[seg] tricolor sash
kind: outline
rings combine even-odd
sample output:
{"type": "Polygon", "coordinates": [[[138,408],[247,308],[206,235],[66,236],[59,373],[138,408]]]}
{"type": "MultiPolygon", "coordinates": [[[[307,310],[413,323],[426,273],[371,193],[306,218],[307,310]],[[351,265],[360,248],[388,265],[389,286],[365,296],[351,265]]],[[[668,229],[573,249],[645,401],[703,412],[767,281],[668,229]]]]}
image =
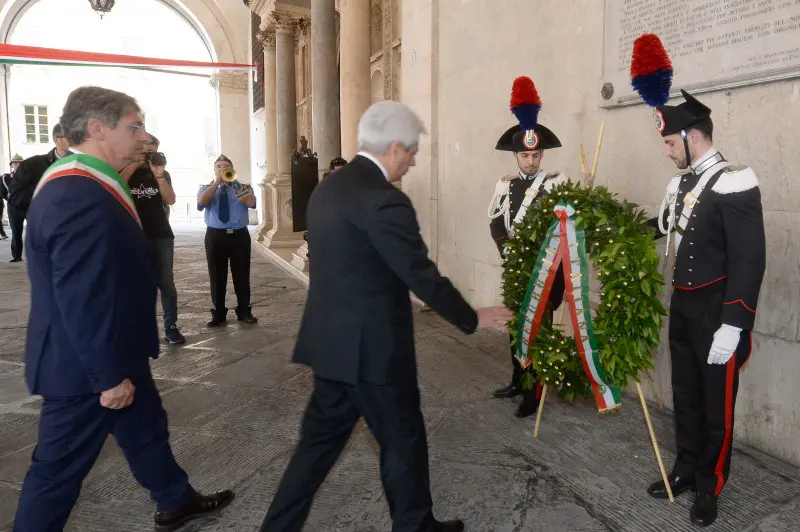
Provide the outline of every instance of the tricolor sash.
{"type": "Polygon", "coordinates": [[[62,158],[49,167],[39,182],[33,194],[34,198],[45,185],[55,179],[67,176],[82,176],[93,180],[99,184],[117,200],[141,227],[141,222],[134,204],[130,188],[123,178],[107,163],[87,154],[74,154],[62,158]]]}
{"type": "Polygon", "coordinates": [[[565,302],[568,306],[578,352],[586,375],[592,387],[597,405],[601,412],[618,407],[621,402],[619,389],[609,384],[599,359],[599,350],[591,319],[589,291],[588,254],[586,248],[584,231],[577,228],[574,220],[575,210],[573,205],[560,202],[554,209],[557,218],[549,228],[535,264],[520,314],[516,357],[525,369],[534,362],[528,357],[529,347],[538,335],[555,278],[561,264],[565,279],[566,295],[565,302]]]}

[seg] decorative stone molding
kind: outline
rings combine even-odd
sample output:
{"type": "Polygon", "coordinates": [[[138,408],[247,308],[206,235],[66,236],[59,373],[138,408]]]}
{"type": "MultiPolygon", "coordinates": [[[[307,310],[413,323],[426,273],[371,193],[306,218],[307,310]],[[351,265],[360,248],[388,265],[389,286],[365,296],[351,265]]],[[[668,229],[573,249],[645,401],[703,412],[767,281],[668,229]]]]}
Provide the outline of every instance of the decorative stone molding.
{"type": "Polygon", "coordinates": [[[258,41],[262,44],[264,50],[275,50],[276,42],[276,38],[274,29],[265,30],[259,31],[256,37],[258,41]]]}
{"type": "Polygon", "coordinates": [[[392,0],[383,0],[383,63],[384,85],[384,97],[387,99],[392,99],[394,93],[393,88],[393,82],[394,78],[393,73],[394,67],[392,58],[393,28],[392,20],[393,12],[392,0]]]}
{"type": "Polygon", "coordinates": [[[275,8],[275,0],[252,0],[249,8],[263,19],[275,8]]]}
{"type": "Polygon", "coordinates": [[[382,8],[381,4],[382,0],[372,0],[371,5],[371,27],[372,32],[377,33],[381,33],[382,19],[382,8]]]}
{"type": "Polygon", "coordinates": [[[310,31],[310,19],[303,17],[299,17],[297,21],[295,36],[295,45],[298,46],[301,42],[305,41],[306,42],[310,41],[309,33],[310,31]]]}
{"type": "Polygon", "coordinates": [[[287,33],[293,35],[296,33],[298,24],[298,18],[294,14],[281,11],[274,11],[270,16],[272,26],[276,33],[287,33]]]}
{"type": "Polygon", "coordinates": [[[247,91],[248,87],[248,79],[249,73],[245,71],[235,71],[231,72],[221,72],[212,74],[211,77],[210,84],[216,88],[243,91],[247,91]]]}

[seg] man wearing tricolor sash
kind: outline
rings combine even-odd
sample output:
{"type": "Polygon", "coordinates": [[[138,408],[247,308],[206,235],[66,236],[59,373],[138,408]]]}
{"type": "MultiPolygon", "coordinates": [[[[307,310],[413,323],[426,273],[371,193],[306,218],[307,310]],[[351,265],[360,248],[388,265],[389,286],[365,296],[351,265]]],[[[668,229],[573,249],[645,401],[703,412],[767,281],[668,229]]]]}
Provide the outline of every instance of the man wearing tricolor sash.
{"type": "MultiPolygon", "coordinates": [[[[538,112],[542,105],[533,82],[529,77],[521,77],[514,80],[510,107],[520,122],[506,131],[497,142],[495,150],[513,152],[519,169],[518,175],[503,177],[498,183],[489,207],[490,231],[502,258],[505,259],[504,243],[514,236],[514,225],[522,220],[529,208],[537,206],[553,187],[568,180],[561,172],[548,173],[540,167],[544,150],[562,147],[558,137],[549,129],[538,122],[538,112]]],[[[527,417],[537,410],[541,392],[540,383],[530,390],[523,390],[522,379],[524,370],[516,356],[516,346],[511,345],[511,354],[513,369],[511,384],[495,391],[494,396],[498,398],[510,398],[522,394],[524,399],[514,414],[518,417],[527,417]]],[[[548,312],[552,320],[552,312],[563,301],[564,285],[563,273],[560,269],[551,292],[548,312]]]]}
{"type": "Polygon", "coordinates": [[[23,485],[13,531],[18,532],[52,532],[62,530],[79,495],[82,482],[91,469],[110,433],[114,436],[138,482],[149,491],[156,504],[155,531],[174,531],[189,519],[225,506],[234,496],[228,491],[206,496],[196,493],[173,455],[169,442],[167,418],[150,370],[149,359],[158,357],[158,333],[156,321],[156,277],[149,260],[147,244],[128,184],[117,172],[132,161],[148,139],[137,102],[128,95],[96,87],[82,87],[70,93],[60,121],[73,152],[54,163],[45,173],[35,189],[28,214],[26,241],[31,292],[31,304],[25,351],[25,377],[31,393],[43,396],[38,441],[23,485]]]}
{"type": "MultiPolygon", "coordinates": [[[[750,355],[755,314],[766,261],[765,238],[761,198],[757,177],[751,168],[732,166],[713,145],[713,126],[710,109],[686,91],[681,91],[685,101],[676,106],[667,105],[672,72],[669,60],[657,36],[648,33],[635,41],[632,72],[633,86],[654,109],[655,124],[664,141],[664,152],[683,172],[670,182],[658,217],[650,222],[658,228],[657,236],[668,236],[667,254],[671,252],[668,240],[674,237],[675,259],[669,330],[677,456],[669,480],[674,495],[690,490],[698,493],[690,514],[691,521],[700,526],[709,526],[717,518],[717,500],[729,475],[738,373],[750,355]]],[[[655,498],[667,498],[664,481],[651,485],[647,492],[655,498]]]]}

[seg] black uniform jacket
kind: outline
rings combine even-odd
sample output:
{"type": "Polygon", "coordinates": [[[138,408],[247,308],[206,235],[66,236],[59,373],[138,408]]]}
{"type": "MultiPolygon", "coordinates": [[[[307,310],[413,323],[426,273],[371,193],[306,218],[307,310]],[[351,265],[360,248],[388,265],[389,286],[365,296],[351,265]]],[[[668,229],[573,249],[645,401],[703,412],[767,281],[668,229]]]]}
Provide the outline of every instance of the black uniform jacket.
{"type": "Polygon", "coordinates": [[[14,175],[9,192],[9,205],[21,209],[27,209],[31,202],[34,191],[44,173],[57,159],[55,147],[49,153],[30,157],[21,162],[14,175]]]}
{"type": "MultiPolygon", "coordinates": [[[[727,167],[712,177],[698,199],[684,232],[675,263],[672,285],[679,290],[696,290],[724,281],[722,323],[748,330],[753,328],[758,298],[764,274],[766,257],[765,236],[761,196],[756,175],[749,167],[727,167]]],[[[684,199],[697,183],[700,177],[690,172],[680,176],[675,220],[676,226],[684,206],[684,199]]],[[[657,219],[651,219],[650,224],[657,227],[657,219]]],[[[656,228],[657,237],[665,236],[656,228]]]]}
{"type": "Polygon", "coordinates": [[[310,255],[309,290],[294,355],[295,362],[311,366],[317,377],[353,384],[364,381],[374,384],[388,384],[416,378],[417,372],[410,290],[434,310],[465,333],[471,333],[477,328],[477,314],[447,278],[443,277],[428,257],[428,251],[420,235],[415,211],[408,197],[386,180],[378,165],[365,157],[356,156],[354,160],[322,180],[311,195],[307,213],[308,243],[310,255]]]}
{"type": "MultiPolygon", "coordinates": [[[[524,178],[518,175],[513,177],[503,178],[509,179],[510,211],[510,220],[512,224],[524,200],[526,191],[533,183],[533,178],[524,178]]],[[[490,233],[498,249],[502,255],[504,252],[503,244],[510,238],[507,230],[505,226],[504,216],[498,216],[490,221],[490,233]]],[[[539,188],[537,197],[537,201],[546,196],[551,187],[559,180],[560,172],[554,172],[547,175],[539,188]]]]}

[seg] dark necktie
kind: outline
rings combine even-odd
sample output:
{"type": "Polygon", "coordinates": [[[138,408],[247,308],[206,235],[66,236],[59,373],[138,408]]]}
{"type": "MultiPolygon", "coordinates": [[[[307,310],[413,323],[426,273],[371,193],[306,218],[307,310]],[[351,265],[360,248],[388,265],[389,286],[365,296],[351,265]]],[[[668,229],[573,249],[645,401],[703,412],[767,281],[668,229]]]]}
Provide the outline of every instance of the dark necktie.
{"type": "Polygon", "coordinates": [[[227,187],[223,186],[222,193],[219,199],[219,211],[218,216],[219,220],[223,223],[227,223],[230,218],[230,211],[228,195],[227,187]]]}

